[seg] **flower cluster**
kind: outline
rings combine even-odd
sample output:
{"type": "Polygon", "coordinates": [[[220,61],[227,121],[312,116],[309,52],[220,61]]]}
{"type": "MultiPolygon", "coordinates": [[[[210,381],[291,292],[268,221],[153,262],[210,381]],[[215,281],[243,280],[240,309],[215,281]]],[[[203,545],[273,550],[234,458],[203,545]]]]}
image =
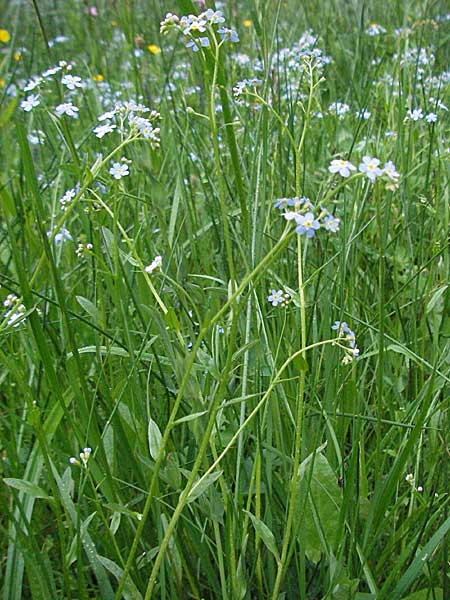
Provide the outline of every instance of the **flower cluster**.
{"type": "Polygon", "coordinates": [[[249,79],[245,79],[236,83],[236,84],[233,88],[233,92],[236,103],[240,105],[244,105],[248,107],[259,108],[258,99],[253,96],[251,97],[251,101],[247,100],[244,100],[244,97],[249,94],[253,94],[257,93],[257,89],[262,83],[261,79],[255,78],[251,78],[249,79]]]}
{"type": "Polygon", "coordinates": [[[341,340],[348,345],[344,346],[341,344],[337,344],[346,351],[346,353],[342,361],[344,365],[351,362],[355,358],[359,356],[360,351],[356,344],[355,334],[350,328],[346,322],[337,321],[332,325],[331,329],[336,331],[338,336],[338,340],[341,340]]]}
{"type": "Polygon", "coordinates": [[[64,212],[68,207],[76,196],[79,190],[77,185],[75,188],[72,188],[66,191],[59,201],[61,206],[61,208],[64,212]]]}
{"type": "Polygon", "coordinates": [[[283,48],[279,51],[278,56],[279,60],[287,69],[290,75],[296,73],[298,74],[305,70],[306,59],[312,62],[313,68],[321,70],[332,61],[331,57],[324,54],[323,50],[318,47],[319,36],[314,34],[311,29],[302,34],[298,42],[294,43],[292,47],[288,48],[283,48]]]}
{"type": "MultiPolygon", "coordinates": [[[[416,122],[424,120],[429,124],[436,123],[438,119],[438,114],[432,111],[426,114],[424,112],[422,108],[417,108],[408,110],[404,122],[412,121],[416,122]]],[[[448,109],[439,99],[436,104],[436,110],[439,108],[448,111],[448,109]]],[[[430,101],[434,101],[434,99],[430,97],[430,101]]]]}
{"type": "Polygon", "coordinates": [[[416,492],[422,493],[423,491],[423,487],[421,486],[417,486],[416,488],[415,482],[415,478],[413,474],[412,473],[408,473],[405,477],[405,481],[410,485],[412,489],[418,491],[416,492]]]}
{"type": "Polygon", "coordinates": [[[74,118],[78,118],[79,109],[72,101],[72,95],[79,89],[83,89],[86,85],[81,77],[70,74],[73,66],[65,61],[60,61],[58,65],[48,68],[39,75],[33,75],[21,90],[26,93],[35,92],[28,95],[20,102],[20,108],[26,112],[30,112],[35,108],[40,105],[41,101],[40,90],[56,75],[62,73],[60,84],[65,88],[69,95],[65,100],[53,109],[57,117],[61,117],[65,115],[74,118]]]}
{"type": "Polygon", "coordinates": [[[200,48],[205,48],[210,46],[210,36],[214,36],[218,33],[222,41],[228,41],[234,43],[240,42],[237,32],[234,30],[223,26],[219,28],[225,21],[222,12],[218,10],[209,9],[197,15],[191,14],[180,18],[172,13],[167,13],[165,18],[161,23],[160,29],[161,33],[165,34],[173,30],[181,32],[187,39],[185,44],[186,48],[192,48],[193,52],[198,52],[200,48]]]}
{"type": "MultiPolygon", "coordinates": [[[[358,168],[359,172],[366,175],[369,180],[373,183],[376,181],[377,177],[386,176],[390,181],[396,185],[400,179],[400,175],[397,171],[393,162],[389,161],[384,164],[384,168],[380,168],[380,160],[369,156],[364,156],[358,168]]],[[[342,177],[346,178],[349,177],[352,171],[356,171],[356,166],[347,160],[339,159],[332,160],[328,169],[330,173],[335,174],[339,173],[342,177]]]]}
{"type": "Polygon", "coordinates": [[[314,212],[315,208],[309,198],[303,197],[294,197],[292,198],[283,198],[276,200],[274,207],[283,211],[282,216],[288,221],[293,221],[297,224],[296,231],[299,235],[306,235],[307,238],[313,238],[317,230],[323,228],[332,233],[336,233],[339,229],[340,219],[334,216],[324,207],[320,206],[319,211],[315,216],[314,212]]]}
{"type": "Polygon", "coordinates": [[[83,450],[79,455],[81,462],[76,458],[74,457],[70,457],[68,462],[72,465],[82,466],[86,468],[90,457],[92,452],[92,448],[87,447],[83,449],[83,450]]]}
{"type": "Polygon", "coordinates": [[[13,294],[9,294],[3,302],[3,306],[9,310],[3,315],[3,318],[6,322],[8,326],[13,325],[11,326],[15,327],[19,326],[21,321],[23,320],[23,316],[26,311],[25,305],[21,304],[19,298],[13,294]]]}
{"type": "Polygon", "coordinates": [[[141,136],[149,141],[152,148],[158,148],[160,143],[160,128],[153,125],[160,117],[160,113],[134,101],[117,102],[112,109],[104,113],[98,117],[99,124],[93,130],[97,138],[101,139],[106,135],[116,130],[123,133],[125,128],[129,128],[131,134],[135,134],[141,136]],[[146,117],[142,116],[145,113],[146,117]]]}
{"type": "Polygon", "coordinates": [[[85,243],[87,244],[82,243],[78,243],[78,245],[75,251],[76,254],[78,258],[82,258],[82,257],[91,255],[92,253],[93,247],[92,243],[85,243]]]}

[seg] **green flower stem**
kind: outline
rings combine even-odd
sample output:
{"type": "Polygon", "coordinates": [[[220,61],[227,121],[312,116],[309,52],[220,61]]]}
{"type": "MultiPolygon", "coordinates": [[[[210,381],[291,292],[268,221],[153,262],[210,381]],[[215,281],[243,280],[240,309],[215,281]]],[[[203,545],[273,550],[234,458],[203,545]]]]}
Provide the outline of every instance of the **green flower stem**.
{"type": "MultiPolygon", "coordinates": [[[[302,435],[305,383],[305,370],[301,370],[299,381],[297,405],[295,423],[294,459],[290,484],[287,519],[284,534],[281,554],[276,577],[272,598],[277,600],[284,572],[289,562],[288,557],[288,552],[291,536],[295,507],[295,501],[297,490],[298,472],[301,456],[302,435]]],[[[308,102],[302,131],[296,154],[295,177],[296,196],[300,198],[301,190],[301,164],[300,159],[305,140],[310,118],[314,91],[314,76],[312,63],[308,62],[309,88],[308,102]]],[[[306,308],[303,275],[302,241],[300,236],[297,236],[297,268],[299,295],[301,332],[300,349],[304,350],[306,346],[306,308]]]]}
{"type": "Polygon", "coordinates": [[[217,135],[217,123],[215,111],[215,89],[216,91],[220,54],[220,50],[222,43],[218,44],[214,37],[215,43],[215,59],[212,83],[209,89],[209,97],[208,108],[213,147],[215,167],[218,182],[218,186],[221,214],[223,224],[224,238],[230,278],[233,286],[235,285],[235,270],[230,236],[228,222],[228,216],[226,206],[226,193],[220,159],[220,153],[217,135]]]}

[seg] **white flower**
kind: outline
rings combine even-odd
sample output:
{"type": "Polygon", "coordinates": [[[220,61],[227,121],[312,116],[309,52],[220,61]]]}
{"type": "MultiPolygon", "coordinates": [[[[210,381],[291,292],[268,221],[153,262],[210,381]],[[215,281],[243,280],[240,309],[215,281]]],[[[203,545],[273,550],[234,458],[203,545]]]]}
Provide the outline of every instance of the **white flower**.
{"type": "Polygon", "coordinates": [[[376,180],[376,177],[382,175],[382,170],[377,166],[381,163],[378,159],[369,157],[370,156],[363,156],[363,161],[359,166],[359,171],[366,174],[372,183],[376,180]]]}
{"type": "Polygon", "coordinates": [[[42,73],[42,77],[47,78],[52,76],[61,71],[62,67],[60,66],[57,66],[50,68],[45,71],[42,73]]]}
{"type": "Polygon", "coordinates": [[[85,467],[86,467],[89,459],[92,452],[92,449],[88,447],[86,448],[83,449],[83,450],[79,455],[81,459],[84,466],[85,467]]]}
{"type": "Polygon", "coordinates": [[[43,81],[41,77],[32,77],[25,87],[23,89],[24,92],[32,91],[37,87],[39,86],[42,81],[43,81]]]}
{"type": "Polygon", "coordinates": [[[84,85],[81,78],[77,76],[69,75],[71,74],[67,74],[62,77],[61,82],[64,85],[70,90],[75,90],[76,88],[80,88],[84,87],[84,85]]]}
{"type": "Polygon", "coordinates": [[[332,216],[334,215],[326,215],[324,219],[324,225],[326,230],[335,233],[339,230],[340,219],[337,217],[332,216]]]}
{"type": "Polygon", "coordinates": [[[98,119],[100,122],[106,120],[112,119],[115,115],[116,114],[116,110],[112,110],[114,111],[109,111],[99,116],[98,119]]]}
{"type": "MultiPolygon", "coordinates": [[[[59,244],[64,242],[67,240],[73,241],[73,239],[70,233],[66,228],[62,227],[54,236],[53,241],[54,244],[59,244]]],[[[47,237],[50,238],[53,232],[51,231],[47,231],[47,237]]]]}
{"type": "Polygon", "coordinates": [[[343,177],[350,177],[350,171],[354,171],[357,169],[353,164],[346,160],[339,159],[331,160],[331,163],[328,169],[331,174],[339,173],[343,177]]]}
{"type": "Polygon", "coordinates": [[[112,166],[109,170],[109,172],[116,180],[120,180],[121,178],[129,175],[129,170],[128,165],[124,163],[114,162],[112,166]]]}
{"type": "Polygon", "coordinates": [[[7,312],[4,318],[7,319],[7,325],[13,325],[14,328],[19,326],[24,313],[26,312],[26,308],[22,303],[13,309],[7,312]]]}
{"type": "Polygon", "coordinates": [[[147,273],[151,273],[156,270],[161,269],[162,265],[162,257],[158,255],[154,259],[151,264],[144,268],[147,273]]]}
{"type": "Polygon", "coordinates": [[[294,211],[287,211],[284,213],[282,213],[282,215],[287,221],[296,220],[297,216],[298,218],[298,213],[294,211]]]}
{"type": "Polygon", "coordinates": [[[216,11],[212,9],[207,9],[205,12],[200,15],[200,17],[205,19],[211,23],[212,24],[219,24],[225,22],[225,20],[220,10],[216,11]]]}
{"type": "Polygon", "coordinates": [[[414,121],[417,121],[423,118],[424,117],[422,109],[414,109],[413,111],[409,110],[408,113],[407,112],[409,118],[414,121]]]}
{"type": "Polygon", "coordinates": [[[273,289],[272,289],[267,297],[268,302],[270,302],[274,307],[278,306],[278,304],[283,302],[284,299],[282,290],[275,291],[277,290],[273,289]]]}
{"type": "Polygon", "coordinates": [[[435,123],[437,120],[437,114],[433,112],[430,112],[430,113],[426,115],[425,119],[427,123],[435,123]]]}
{"type": "Polygon", "coordinates": [[[66,102],[59,105],[55,108],[55,112],[58,117],[62,117],[65,113],[66,115],[74,118],[78,118],[78,114],[79,109],[70,102],[66,102]]]}
{"type": "Polygon", "coordinates": [[[97,127],[92,131],[96,134],[96,137],[100,139],[104,137],[107,134],[112,132],[116,127],[116,125],[108,123],[104,124],[97,127]]]}
{"type": "Polygon", "coordinates": [[[386,162],[384,166],[383,173],[389,177],[389,178],[395,182],[397,182],[400,177],[400,175],[396,170],[395,166],[392,161],[388,161],[390,162],[386,162]]]}
{"type": "Polygon", "coordinates": [[[334,102],[329,105],[328,110],[333,113],[337,115],[341,120],[347,112],[349,112],[350,108],[348,104],[339,102],[334,102]]]}
{"type": "Polygon", "coordinates": [[[4,300],[3,305],[8,308],[12,306],[17,303],[18,299],[18,297],[14,294],[8,294],[7,298],[4,300]]]}
{"type": "Polygon", "coordinates": [[[357,118],[362,118],[360,119],[368,120],[371,116],[371,112],[366,110],[360,110],[362,111],[357,111],[356,114],[357,118]]]}
{"type": "Polygon", "coordinates": [[[381,34],[385,34],[386,33],[386,29],[380,25],[376,23],[371,23],[369,27],[367,28],[366,33],[368,35],[374,37],[372,36],[377,36],[381,34]]]}
{"type": "Polygon", "coordinates": [[[193,15],[189,15],[188,17],[183,17],[181,20],[181,25],[186,28],[183,31],[184,35],[188,35],[192,32],[205,32],[207,23],[204,19],[197,17],[193,15]]]}
{"type": "Polygon", "coordinates": [[[21,109],[25,111],[25,112],[29,112],[34,108],[40,104],[39,96],[31,94],[26,99],[22,101],[20,105],[21,109]]]}
{"type": "Polygon", "coordinates": [[[68,203],[69,205],[75,196],[76,196],[77,192],[75,188],[66,191],[64,195],[61,198],[59,202],[60,202],[62,210],[66,210],[68,203]]]}

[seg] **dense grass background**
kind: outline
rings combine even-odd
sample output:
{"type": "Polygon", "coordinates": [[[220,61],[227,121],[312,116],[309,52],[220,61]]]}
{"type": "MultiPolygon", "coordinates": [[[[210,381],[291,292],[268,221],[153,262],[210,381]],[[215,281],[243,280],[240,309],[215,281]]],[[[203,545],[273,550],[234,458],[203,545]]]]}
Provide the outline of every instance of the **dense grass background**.
{"type": "Polygon", "coordinates": [[[222,3],[226,24],[238,30],[240,43],[222,45],[215,88],[213,53],[187,50],[181,34],[160,35],[159,25],[168,10],[183,16],[199,9],[189,1],[98,0],[94,15],[90,4],[74,0],[0,1],[0,27],[9,33],[0,44],[0,212],[1,300],[14,293],[23,305],[23,317],[11,324],[7,305],[1,322],[0,463],[0,576],[3,598],[162,598],[449,599],[448,563],[450,322],[448,230],[449,222],[449,19],[445,2],[233,1],[222,3]],[[136,100],[161,113],[159,150],[141,138],[116,151],[121,139],[117,131],[99,139],[92,133],[99,116],[117,101],[136,100]],[[327,208],[342,220],[337,234],[320,230],[311,241],[297,234],[272,206],[277,198],[305,195],[317,206],[327,198],[327,208]],[[58,75],[40,90],[40,105],[28,113],[20,109],[27,80],[62,60],[69,61],[86,86],[72,94],[80,118],[56,117],[54,108],[69,96],[58,75]],[[308,29],[318,38],[313,45],[332,58],[312,95],[310,116],[306,112],[309,78],[282,59],[308,29]],[[401,177],[397,187],[359,177],[347,183],[327,171],[331,160],[342,156],[358,166],[364,154],[395,163],[401,177]],[[346,321],[355,332],[361,356],[349,364],[341,364],[347,350],[325,342],[336,337],[331,327],[336,320],[346,321]],[[232,91],[238,80],[259,77],[259,106],[235,103],[232,91]],[[109,154],[130,159],[130,175],[116,182],[111,176],[109,154]],[[69,210],[61,212],[59,198],[78,183],[83,190],[69,210]],[[273,288],[291,295],[287,307],[273,307],[267,297],[273,288]],[[412,120],[410,110],[437,113],[437,121],[412,120]],[[68,229],[72,238],[57,244],[46,232],[68,229]],[[148,274],[143,269],[161,254],[162,270],[148,274]],[[329,106],[336,101],[349,105],[341,119],[329,106]],[[387,30],[375,36],[366,33],[373,21],[387,30]],[[85,464],[78,456],[86,446],[93,450],[85,464]]]}

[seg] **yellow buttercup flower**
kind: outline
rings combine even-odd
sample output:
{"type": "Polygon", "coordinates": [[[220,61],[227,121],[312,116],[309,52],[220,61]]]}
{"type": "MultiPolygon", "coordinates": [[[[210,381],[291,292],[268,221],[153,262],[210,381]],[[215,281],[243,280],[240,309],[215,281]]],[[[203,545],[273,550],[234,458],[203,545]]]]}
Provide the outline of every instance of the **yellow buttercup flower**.
{"type": "Polygon", "coordinates": [[[92,75],[92,80],[97,82],[101,82],[104,81],[104,76],[101,74],[97,74],[93,76],[92,75]]]}
{"type": "Polygon", "coordinates": [[[243,22],[244,27],[249,28],[252,26],[252,21],[249,19],[245,19],[243,22]]]}
{"type": "Polygon", "coordinates": [[[10,41],[11,37],[8,31],[4,29],[0,29],[0,42],[4,43],[8,43],[10,41]]]}
{"type": "Polygon", "coordinates": [[[21,58],[21,52],[17,51],[16,51],[13,56],[13,57],[16,62],[20,60],[21,58]]]}
{"type": "Polygon", "coordinates": [[[114,27],[118,26],[118,22],[116,20],[112,20],[111,23],[112,26],[114,27]]]}
{"type": "Polygon", "coordinates": [[[0,79],[0,89],[3,88],[4,88],[5,84],[5,80],[1,78],[0,79]]]}
{"type": "Polygon", "coordinates": [[[155,44],[150,44],[148,45],[147,46],[147,50],[151,53],[155,55],[159,54],[161,53],[161,49],[155,44]]]}

